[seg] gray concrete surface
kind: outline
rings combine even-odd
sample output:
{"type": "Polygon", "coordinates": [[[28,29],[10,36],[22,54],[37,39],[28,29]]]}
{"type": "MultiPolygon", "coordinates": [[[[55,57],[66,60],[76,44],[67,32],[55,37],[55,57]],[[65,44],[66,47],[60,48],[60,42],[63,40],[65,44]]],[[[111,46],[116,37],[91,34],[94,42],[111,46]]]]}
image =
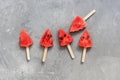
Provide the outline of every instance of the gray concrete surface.
{"type": "Polygon", "coordinates": [[[120,71],[120,0],[0,0],[0,80],[120,80],[120,75],[119,77],[120,71]],[[77,33],[71,34],[74,38],[74,42],[71,45],[75,54],[76,58],[72,61],[67,50],[65,47],[60,47],[58,43],[57,32],[58,29],[61,28],[65,29],[66,31],[70,31],[69,30],[71,23],[75,17],[75,16],[80,15],[83,17],[90,11],[93,9],[96,9],[97,11],[95,15],[90,18],[87,22],[88,24],[87,28],[91,34],[91,36],[93,40],[93,48],[88,51],[87,53],[86,60],[85,64],[80,64],[81,55],[82,53],[82,49],[78,47],[78,45],[79,39],[82,33],[82,31],[81,31],[77,33]],[[41,59],[43,51],[43,48],[39,46],[39,43],[40,39],[44,32],[47,28],[50,28],[53,34],[54,39],[55,39],[54,43],[55,45],[53,48],[49,49],[46,63],[45,64],[41,64],[41,59]],[[34,45],[32,46],[30,50],[31,56],[31,61],[27,63],[26,58],[25,49],[19,47],[19,35],[22,28],[24,28],[29,32],[31,36],[34,41],[34,45]]]}

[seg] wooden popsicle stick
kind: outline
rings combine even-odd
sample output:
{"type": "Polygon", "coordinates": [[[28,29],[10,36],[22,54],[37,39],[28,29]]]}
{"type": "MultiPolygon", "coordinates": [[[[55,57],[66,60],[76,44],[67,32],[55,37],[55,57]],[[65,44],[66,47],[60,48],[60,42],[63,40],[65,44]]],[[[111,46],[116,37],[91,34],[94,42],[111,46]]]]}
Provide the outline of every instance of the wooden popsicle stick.
{"type": "Polygon", "coordinates": [[[96,11],[95,9],[93,10],[86,15],[83,19],[86,20],[93,15],[96,11]]]}
{"type": "Polygon", "coordinates": [[[75,58],[74,54],[70,45],[69,43],[67,46],[67,47],[71,57],[73,60],[75,58]]]}
{"type": "Polygon", "coordinates": [[[82,59],[82,63],[86,62],[85,61],[86,54],[87,48],[84,48],[83,50],[82,59]]]}
{"type": "Polygon", "coordinates": [[[42,62],[45,62],[46,61],[47,53],[48,47],[47,49],[45,46],[44,51],[42,59],[42,62]]]}
{"type": "Polygon", "coordinates": [[[26,47],[26,50],[27,60],[30,61],[30,56],[29,47],[26,47]]]}

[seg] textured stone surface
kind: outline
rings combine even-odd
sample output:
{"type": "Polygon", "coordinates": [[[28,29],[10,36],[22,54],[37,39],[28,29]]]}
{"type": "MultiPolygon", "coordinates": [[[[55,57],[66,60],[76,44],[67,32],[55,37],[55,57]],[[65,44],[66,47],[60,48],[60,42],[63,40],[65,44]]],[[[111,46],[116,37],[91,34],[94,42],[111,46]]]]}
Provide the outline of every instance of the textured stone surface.
{"type": "Polygon", "coordinates": [[[120,0],[0,0],[0,80],[119,80],[120,78],[119,73],[120,75],[120,0]],[[66,31],[70,31],[69,30],[71,23],[75,17],[75,16],[80,15],[83,17],[90,11],[93,9],[96,9],[97,11],[95,15],[90,18],[87,22],[88,24],[87,28],[91,34],[91,36],[93,40],[93,48],[87,52],[86,61],[84,65],[80,64],[81,55],[82,53],[82,49],[78,47],[78,45],[79,39],[82,33],[82,31],[71,35],[74,37],[74,41],[71,45],[74,51],[76,57],[73,61],[71,59],[66,48],[64,47],[60,47],[58,43],[57,32],[58,29],[61,28],[65,29],[66,31]],[[39,43],[41,36],[47,28],[50,28],[53,34],[53,36],[55,40],[55,45],[53,48],[49,49],[46,63],[45,64],[41,64],[41,59],[43,51],[43,48],[39,46],[39,43]],[[30,50],[31,56],[31,61],[29,62],[26,61],[25,49],[19,47],[19,35],[22,28],[25,28],[30,34],[34,41],[34,45],[32,46],[30,50]]]}

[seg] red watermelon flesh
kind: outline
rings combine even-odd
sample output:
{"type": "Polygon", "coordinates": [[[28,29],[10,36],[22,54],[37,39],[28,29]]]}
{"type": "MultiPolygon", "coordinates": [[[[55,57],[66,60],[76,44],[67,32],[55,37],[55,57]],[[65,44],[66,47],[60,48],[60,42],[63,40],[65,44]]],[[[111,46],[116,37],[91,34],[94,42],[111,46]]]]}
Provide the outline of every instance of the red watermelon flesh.
{"type": "Polygon", "coordinates": [[[88,48],[92,47],[92,40],[88,31],[86,30],[82,35],[80,39],[79,46],[86,48],[88,48]]]}
{"type": "Polygon", "coordinates": [[[71,43],[72,43],[73,39],[71,35],[66,32],[62,29],[59,29],[58,34],[59,32],[58,37],[59,35],[59,41],[61,46],[66,46],[71,43]]]}
{"type": "Polygon", "coordinates": [[[43,35],[40,43],[42,47],[43,46],[49,48],[47,47],[52,47],[54,45],[53,42],[52,34],[50,30],[51,29],[47,29],[43,35]]]}
{"type": "Polygon", "coordinates": [[[25,29],[22,29],[20,36],[20,46],[23,47],[28,47],[32,45],[33,43],[33,42],[30,36],[25,29]]]}
{"type": "Polygon", "coordinates": [[[87,26],[87,24],[84,19],[79,16],[77,16],[74,20],[71,26],[70,31],[71,32],[76,32],[83,29],[87,26]]]}

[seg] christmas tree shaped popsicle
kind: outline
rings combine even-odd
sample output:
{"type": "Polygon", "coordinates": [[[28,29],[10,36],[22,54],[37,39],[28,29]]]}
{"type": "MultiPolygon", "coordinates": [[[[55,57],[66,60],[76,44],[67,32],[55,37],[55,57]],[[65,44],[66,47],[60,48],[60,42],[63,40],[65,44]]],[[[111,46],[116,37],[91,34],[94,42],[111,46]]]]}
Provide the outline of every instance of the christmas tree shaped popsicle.
{"type": "Polygon", "coordinates": [[[96,12],[96,10],[92,10],[89,14],[88,12],[88,15],[87,15],[83,18],[79,16],[76,16],[76,17],[73,22],[70,28],[70,32],[75,32],[79,31],[83,29],[87,26],[87,23],[85,21],[96,12]]]}
{"type": "Polygon", "coordinates": [[[27,57],[28,62],[30,59],[29,47],[33,44],[33,42],[31,38],[25,29],[22,29],[21,33],[20,34],[20,45],[21,47],[25,47],[26,49],[27,57]]]}
{"type": "Polygon", "coordinates": [[[70,35],[62,29],[59,29],[58,33],[60,34],[58,34],[60,45],[61,46],[67,46],[68,49],[71,57],[73,60],[75,57],[70,45],[72,43],[73,39],[71,35],[70,35]]]}
{"type": "Polygon", "coordinates": [[[51,29],[47,29],[42,37],[41,42],[40,40],[40,45],[45,47],[44,50],[43,57],[42,58],[42,62],[45,62],[46,61],[47,53],[48,48],[53,46],[54,45],[53,42],[52,34],[50,30],[51,29]]]}
{"type": "Polygon", "coordinates": [[[82,63],[86,62],[85,61],[85,59],[87,48],[91,48],[92,46],[92,40],[88,31],[86,30],[82,35],[80,39],[79,46],[83,47],[84,49],[83,50],[82,59],[82,63]]]}

